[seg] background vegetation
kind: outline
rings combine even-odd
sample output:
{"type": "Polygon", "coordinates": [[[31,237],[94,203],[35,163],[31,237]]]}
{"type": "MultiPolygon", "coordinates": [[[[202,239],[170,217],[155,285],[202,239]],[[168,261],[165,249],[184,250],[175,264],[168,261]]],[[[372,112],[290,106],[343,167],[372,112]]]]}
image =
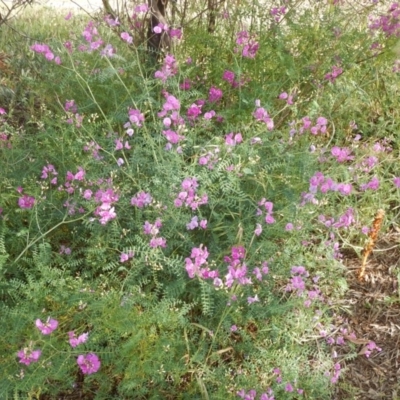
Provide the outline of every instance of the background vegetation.
{"type": "MultiPolygon", "coordinates": [[[[1,25],[0,134],[0,287],[2,323],[0,327],[0,392],[4,398],[164,399],[298,399],[328,399],[336,394],[346,373],[342,371],[346,359],[374,356],[383,344],[355,337],[342,320],[339,301],[348,289],[343,261],[347,253],[361,255],[378,208],[386,211],[382,231],[398,230],[399,163],[398,73],[397,48],[400,8],[394,3],[329,1],[310,6],[300,0],[264,4],[254,1],[190,5],[171,3],[168,16],[173,46],[155,62],[146,49],[146,22],[150,12],[138,4],[127,5],[128,13],[87,15],[83,13],[57,14],[44,9],[40,14],[29,10],[1,25]],[[82,366],[81,359],[91,354],[99,359],[82,366]]],[[[355,397],[356,389],[346,388],[349,398],[355,397]]]]}

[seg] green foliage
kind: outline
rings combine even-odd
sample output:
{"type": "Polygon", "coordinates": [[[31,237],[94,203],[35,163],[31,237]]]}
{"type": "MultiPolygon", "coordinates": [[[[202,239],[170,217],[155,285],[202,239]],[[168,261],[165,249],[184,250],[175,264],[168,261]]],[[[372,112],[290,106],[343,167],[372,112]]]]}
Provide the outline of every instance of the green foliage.
{"type": "Polygon", "coordinates": [[[76,51],[85,41],[80,35],[89,22],[81,14],[69,22],[59,20],[60,16],[34,21],[28,14],[4,27],[0,42],[10,51],[18,78],[8,76],[3,82],[18,88],[0,122],[7,139],[0,143],[0,219],[0,312],[5,322],[0,326],[0,386],[3,397],[48,399],[65,396],[102,399],[202,399],[235,398],[238,390],[256,388],[259,393],[273,387],[276,398],[297,398],[276,381],[274,367],[284,371],[284,381],[294,383],[311,398],[328,398],[333,390],[330,381],[334,361],[323,338],[317,337],[322,326],[328,326],[333,311],[327,298],[341,296],[346,288],[336,244],[360,251],[360,228],[369,221],[377,207],[388,208],[399,197],[391,178],[400,175],[395,162],[398,153],[386,151],[389,144],[398,152],[396,78],[389,69],[393,57],[384,52],[373,58],[372,39],[366,30],[365,13],[349,14],[337,7],[322,5],[311,9],[291,6],[279,22],[258,2],[238,2],[211,35],[203,18],[187,26],[183,42],[174,49],[180,71],[164,83],[154,78],[154,70],[142,61],[147,55],[142,47],[127,46],[111,28],[99,22],[96,26],[103,41],[118,49],[114,57],[106,57],[98,51],[76,51]],[[165,125],[158,114],[166,101],[166,92],[179,99],[185,124],[174,128],[185,140],[166,151],[165,125]],[[190,278],[186,269],[193,248],[208,248],[207,268],[218,271],[221,284],[198,274],[190,278]],[[349,197],[337,190],[311,192],[310,180],[318,170],[338,183],[359,185],[349,197]],[[31,51],[29,39],[18,46],[11,32],[23,30],[38,43],[47,43],[62,59],[60,66],[31,51]],[[248,282],[226,283],[233,248],[244,248],[248,282]],[[212,85],[223,90],[221,102],[204,101],[202,112],[214,110],[219,118],[190,120],[186,112],[198,99],[207,99],[212,85]],[[200,207],[178,206],[175,201],[186,178],[196,178],[198,198],[208,197],[200,207]],[[251,34],[260,42],[256,58],[241,57],[241,50],[235,50],[236,32],[243,30],[244,19],[251,34]],[[360,190],[376,170],[353,173],[371,154],[376,154],[381,191],[360,190]],[[96,353],[101,359],[100,371],[85,376],[75,363],[79,354],[96,353]],[[337,220],[351,206],[357,211],[357,224],[336,229],[322,222],[320,215],[337,220]],[[328,118],[328,132],[315,135],[301,131],[305,118],[328,118]],[[304,265],[309,273],[304,291],[291,290],[292,267],[304,265]],[[25,366],[15,357],[19,350],[29,347],[43,351],[38,361],[25,366]],[[329,151],[332,145],[349,146],[353,159],[339,164],[329,151]],[[49,335],[42,335],[35,325],[36,319],[46,320],[49,316],[58,320],[59,327],[49,335]],[[129,109],[141,110],[145,118],[142,127],[132,123],[134,135],[126,135],[129,109]],[[276,123],[273,131],[254,117],[256,99],[276,123]],[[89,333],[89,340],[73,349],[68,342],[68,332],[89,333]],[[144,207],[133,206],[130,200],[140,192],[151,193],[152,201],[144,207]],[[330,83],[325,76],[337,63],[345,72],[330,83]],[[274,223],[266,223],[265,201],[273,202],[274,223]],[[207,221],[207,228],[187,229],[193,217],[207,221]],[[159,233],[145,234],[143,226],[160,220],[159,233]],[[244,141],[233,146],[226,142],[226,135],[240,133],[244,141]],[[235,73],[237,88],[221,78],[226,69],[235,73]],[[35,197],[33,207],[17,206],[23,195],[35,197]],[[115,216],[101,223],[101,212],[115,206],[115,216]],[[151,236],[166,239],[166,246],[150,246],[151,236]],[[255,269],[268,265],[269,273],[257,280],[255,269]],[[294,96],[293,106],[278,97],[284,91],[294,96]],[[43,168],[53,164],[58,174],[44,177],[43,168]],[[372,135],[380,141],[385,150],[374,153],[372,135]],[[307,304],[307,292],[318,289],[318,299],[307,304]],[[100,198],[106,191],[112,198],[102,210],[100,198]],[[180,88],[184,78],[192,81],[190,91],[180,88]],[[66,110],[65,102],[74,100],[78,110],[66,110]],[[363,133],[362,147],[352,139],[359,131],[363,133]],[[71,40],[75,49],[71,54],[62,44],[71,40]],[[199,163],[201,156],[213,159],[207,166],[199,163]],[[258,223],[264,228],[261,234],[254,233],[258,223]],[[115,149],[119,140],[123,149],[115,149]],[[192,64],[184,62],[191,55],[192,64]]]}

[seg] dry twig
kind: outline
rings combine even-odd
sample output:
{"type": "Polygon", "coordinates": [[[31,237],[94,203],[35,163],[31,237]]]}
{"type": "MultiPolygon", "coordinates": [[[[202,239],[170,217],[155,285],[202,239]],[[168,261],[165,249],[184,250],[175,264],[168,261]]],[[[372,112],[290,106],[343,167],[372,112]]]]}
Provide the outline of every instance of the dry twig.
{"type": "Polygon", "coordinates": [[[369,256],[373,250],[379,232],[381,228],[382,223],[385,213],[383,209],[379,209],[377,212],[370,231],[368,235],[368,240],[363,250],[363,257],[358,277],[359,281],[361,281],[364,279],[366,263],[369,256]]]}

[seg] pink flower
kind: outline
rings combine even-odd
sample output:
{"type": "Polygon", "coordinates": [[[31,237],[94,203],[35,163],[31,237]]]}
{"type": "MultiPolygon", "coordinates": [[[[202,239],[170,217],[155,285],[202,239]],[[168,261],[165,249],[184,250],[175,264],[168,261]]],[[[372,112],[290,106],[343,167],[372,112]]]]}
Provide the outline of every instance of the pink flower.
{"type": "Polygon", "coordinates": [[[142,4],[141,4],[135,7],[134,11],[136,12],[134,13],[138,13],[142,12],[144,13],[148,11],[149,9],[148,5],[144,3],[142,4]]]}
{"type": "Polygon", "coordinates": [[[150,241],[149,245],[153,248],[161,247],[165,248],[166,246],[166,239],[161,237],[153,237],[150,241]]]}
{"type": "Polygon", "coordinates": [[[254,233],[256,236],[260,236],[263,230],[261,224],[257,223],[256,225],[256,229],[255,229],[254,233]]]}
{"type": "Polygon", "coordinates": [[[151,204],[152,200],[150,193],[147,193],[143,191],[139,192],[131,199],[131,205],[141,208],[150,204],[151,204]]]}
{"type": "Polygon", "coordinates": [[[121,36],[121,38],[129,44],[131,44],[133,42],[133,38],[131,37],[129,33],[125,32],[122,32],[120,36],[121,36]]]}
{"type": "Polygon", "coordinates": [[[208,101],[211,103],[217,102],[221,99],[223,94],[222,90],[213,86],[212,86],[209,91],[209,96],[208,101]]]}
{"type": "Polygon", "coordinates": [[[28,348],[24,348],[24,349],[19,351],[16,355],[20,358],[19,362],[28,365],[33,362],[37,362],[41,354],[41,350],[32,350],[28,348]]]}
{"type": "Polygon", "coordinates": [[[240,143],[244,141],[243,140],[241,133],[233,134],[235,133],[229,133],[229,134],[225,136],[225,144],[231,146],[235,146],[235,145],[240,143]]]}
{"type": "Polygon", "coordinates": [[[98,356],[94,353],[90,353],[86,355],[79,355],[77,359],[77,362],[83,374],[92,374],[98,371],[101,365],[101,363],[98,356]]]}
{"type": "Polygon", "coordinates": [[[140,111],[140,110],[130,108],[129,111],[129,118],[130,122],[134,124],[139,127],[141,127],[145,119],[143,114],[140,111]]]}
{"type": "Polygon", "coordinates": [[[293,392],[294,388],[293,390],[293,387],[290,382],[286,384],[285,387],[285,391],[288,392],[293,392]]]}
{"type": "Polygon", "coordinates": [[[226,70],[223,74],[223,75],[222,79],[226,81],[232,85],[233,85],[235,77],[235,76],[234,72],[226,70]]]}
{"type": "Polygon", "coordinates": [[[256,109],[256,110],[253,114],[253,115],[257,121],[263,121],[266,125],[268,130],[272,130],[274,128],[274,124],[272,119],[264,108],[260,107],[256,109]]]}
{"type": "Polygon", "coordinates": [[[40,319],[36,319],[35,324],[42,334],[47,335],[51,334],[58,326],[58,321],[50,318],[50,316],[44,324],[40,319]]]}
{"type": "Polygon", "coordinates": [[[172,28],[169,30],[169,34],[171,38],[177,38],[179,41],[182,37],[182,30],[178,28],[174,29],[172,28]]]}
{"type": "Polygon", "coordinates": [[[78,346],[79,344],[84,343],[87,341],[88,337],[88,333],[84,333],[77,337],[76,336],[74,331],[69,331],[71,332],[68,332],[70,346],[74,348],[78,346]]]}
{"type": "Polygon", "coordinates": [[[33,206],[35,202],[35,198],[31,196],[25,195],[24,195],[18,199],[18,204],[20,208],[25,209],[31,209],[33,206]]]}
{"type": "Polygon", "coordinates": [[[393,184],[398,188],[400,188],[400,177],[397,177],[393,178],[393,184]]]}
{"type": "Polygon", "coordinates": [[[287,231],[290,231],[294,229],[294,227],[292,223],[287,223],[285,227],[286,232],[287,231]]]}
{"type": "Polygon", "coordinates": [[[250,296],[247,298],[248,304],[251,304],[255,302],[259,302],[259,299],[257,293],[254,297],[250,297],[250,296]]]}
{"type": "Polygon", "coordinates": [[[5,109],[0,107],[0,115],[2,115],[6,114],[6,113],[5,109]]]}

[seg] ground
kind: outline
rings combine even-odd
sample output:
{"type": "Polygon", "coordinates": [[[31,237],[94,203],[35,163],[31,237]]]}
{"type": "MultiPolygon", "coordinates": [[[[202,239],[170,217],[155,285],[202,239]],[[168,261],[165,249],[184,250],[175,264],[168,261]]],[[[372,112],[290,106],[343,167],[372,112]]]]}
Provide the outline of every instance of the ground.
{"type": "Polygon", "coordinates": [[[349,331],[353,331],[360,340],[357,346],[361,354],[365,346],[362,339],[373,340],[382,350],[368,358],[363,353],[354,358],[348,360],[343,364],[346,371],[344,378],[345,383],[335,396],[335,400],[348,400],[352,399],[373,400],[381,399],[390,400],[400,399],[400,290],[399,285],[400,273],[398,272],[400,264],[400,230],[395,230],[380,239],[366,266],[365,281],[359,282],[358,273],[361,262],[360,258],[349,252],[343,261],[347,268],[347,279],[349,287],[345,297],[341,302],[342,315],[343,319],[348,321],[349,331]],[[351,386],[358,388],[356,393],[350,389],[346,390],[343,386],[351,386]]]}

